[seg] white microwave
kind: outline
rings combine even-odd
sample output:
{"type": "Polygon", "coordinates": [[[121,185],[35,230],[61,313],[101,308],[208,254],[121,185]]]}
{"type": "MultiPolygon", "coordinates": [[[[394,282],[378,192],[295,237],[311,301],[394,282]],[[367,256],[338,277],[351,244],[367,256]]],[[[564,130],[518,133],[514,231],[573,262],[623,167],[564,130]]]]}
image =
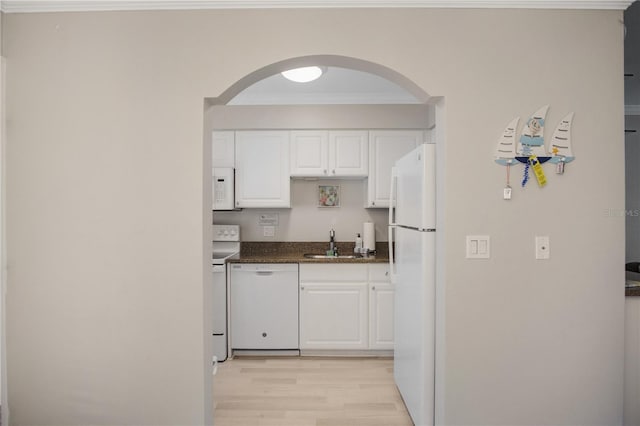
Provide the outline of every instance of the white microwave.
{"type": "Polygon", "coordinates": [[[213,210],[233,210],[235,206],[234,187],[234,168],[213,168],[213,210]]]}

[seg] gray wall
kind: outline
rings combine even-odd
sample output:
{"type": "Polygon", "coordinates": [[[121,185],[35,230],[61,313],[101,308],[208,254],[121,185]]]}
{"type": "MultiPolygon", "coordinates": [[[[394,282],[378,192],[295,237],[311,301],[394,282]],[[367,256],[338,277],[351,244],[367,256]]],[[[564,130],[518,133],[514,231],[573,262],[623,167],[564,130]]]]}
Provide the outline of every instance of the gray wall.
{"type": "Polygon", "coordinates": [[[640,115],[625,116],[625,129],[636,130],[636,133],[627,133],[625,136],[625,145],[626,207],[623,213],[621,210],[620,215],[626,216],[626,262],[636,262],[640,261],[640,115]]]}
{"type": "Polygon", "coordinates": [[[446,98],[445,144],[441,146],[443,250],[437,254],[446,297],[444,404],[441,416],[446,424],[621,424],[622,406],[624,218],[606,216],[605,209],[624,209],[623,52],[621,11],[399,9],[279,10],[38,14],[6,14],[2,31],[8,65],[7,226],[9,275],[7,301],[9,398],[13,424],[201,424],[210,411],[205,315],[211,308],[203,300],[208,268],[210,201],[205,175],[209,154],[203,140],[203,98],[217,97],[239,79],[268,64],[299,56],[328,53],[369,60],[399,72],[430,94],[446,98]],[[540,190],[533,181],[523,190],[516,184],[522,167],[513,170],[514,197],[509,203],[500,199],[506,171],[492,162],[493,148],[505,125],[515,116],[526,117],[544,103],[552,105],[547,120],[553,127],[568,111],[575,111],[574,148],[577,158],[560,177],[547,166],[548,186],[540,190]],[[464,242],[467,234],[491,234],[491,260],[465,261],[464,242]],[[551,260],[534,260],[534,235],[550,235],[551,260]]]}
{"type": "MultiPolygon", "coordinates": [[[[635,129],[637,133],[629,133],[625,135],[625,141],[626,197],[626,262],[638,262],[640,258],[640,115],[630,115],[625,117],[625,129],[635,129]]],[[[625,105],[633,105],[636,114],[640,114],[640,3],[635,2],[625,11],[624,16],[626,30],[624,57],[624,70],[626,74],[633,74],[633,77],[625,77],[625,105]]]]}
{"type": "MultiPolygon", "coordinates": [[[[635,2],[624,12],[624,20],[626,29],[624,59],[624,70],[625,74],[633,74],[634,76],[625,78],[625,105],[634,105],[636,109],[640,109],[640,3],[635,2]]],[[[635,114],[640,114],[640,110],[636,110],[635,114]]]]}

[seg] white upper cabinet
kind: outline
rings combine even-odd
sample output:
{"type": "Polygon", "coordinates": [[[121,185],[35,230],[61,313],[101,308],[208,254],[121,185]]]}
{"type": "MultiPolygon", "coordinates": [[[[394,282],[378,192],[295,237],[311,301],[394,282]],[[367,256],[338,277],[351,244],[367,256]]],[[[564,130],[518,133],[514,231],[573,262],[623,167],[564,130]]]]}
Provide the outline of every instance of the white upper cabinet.
{"type": "Polygon", "coordinates": [[[367,202],[366,207],[383,208],[389,208],[391,169],[397,160],[415,148],[423,142],[424,136],[424,131],[420,130],[377,130],[369,132],[369,168],[367,202]]]}
{"type": "Polygon", "coordinates": [[[290,131],[291,143],[290,151],[291,155],[291,176],[326,176],[328,172],[328,160],[329,150],[328,131],[305,130],[301,131],[290,131]]]}
{"type": "Polygon", "coordinates": [[[217,168],[235,167],[235,131],[212,131],[212,167],[217,168]]]}
{"type": "Polygon", "coordinates": [[[329,131],[329,163],[331,176],[366,177],[368,173],[368,131],[329,131]]]}
{"type": "Polygon", "coordinates": [[[237,131],[235,135],[236,189],[236,208],[290,208],[289,148],[289,131],[237,131]]]}
{"type": "Polygon", "coordinates": [[[332,131],[320,130],[291,131],[291,176],[298,177],[366,177],[368,173],[368,132],[357,130],[332,131]]]}

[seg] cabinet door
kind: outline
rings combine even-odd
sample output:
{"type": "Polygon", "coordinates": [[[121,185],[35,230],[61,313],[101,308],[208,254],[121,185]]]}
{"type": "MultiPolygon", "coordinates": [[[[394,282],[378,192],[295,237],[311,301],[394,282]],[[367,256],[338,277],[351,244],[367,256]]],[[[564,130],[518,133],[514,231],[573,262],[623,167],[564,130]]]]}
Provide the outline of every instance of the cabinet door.
{"type": "Polygon", "coordinates": [[[381,282],[374,282],[369,284],[370,291],[369,304],[369,349],[393,349],[394,345],[394,323],[393,319],[394,313],[394,288],[392,284],[381,282]]]}
{"type": "Polygon", "coordinates": [[[300,288],[300,349],[327,349],[332,350],[355,349],[368,349],[367,283],[301,283],[300,288]]]}
{"type": "Polygon", "coordinates": [[[394,345],[394,286],[390,283],[389,264],[385,263],[368,264],[369,298],[369,341],[371,349],[393,349],[394,345]]]}
{"type": "Polygon", "coordinates": [[[251,207],[265,208],[274,207],[290,207],[289,145],[289,131],[237,131],[236,136],[236,177],[235,181],[236,189],[236,207],[242,208],[251,207]]]}
{"type": "Polygon", "coordinates": [[[212,131],[212,167],[217,168],[235,167],[235,146],[234,131],[212,131]]]}
{"type": "Polygon", "coordinates": [[[368,135],[368,131],[329,131],[329,175],[339,177],[366,177],[368,174],[368,145],[367,141],[368,135]]]}
{"type": "Polygon", "coordinates": [[[310,130],[306,131],[291,131],[290,135],[291,139],[291,147],[290,151],[291,155],[291,176],[326,176],[328,172],[328,131],[323,131],[310,130]]]}
{"type": "Polygon", "coordinates": [[[422,130],[380,130],[369,132],[369,167],[367,207],[374,207],[385,208],[389,206],[390,188],[391,169],[397,160],[418,146],[423,141],[424,133],[422,130]]]}

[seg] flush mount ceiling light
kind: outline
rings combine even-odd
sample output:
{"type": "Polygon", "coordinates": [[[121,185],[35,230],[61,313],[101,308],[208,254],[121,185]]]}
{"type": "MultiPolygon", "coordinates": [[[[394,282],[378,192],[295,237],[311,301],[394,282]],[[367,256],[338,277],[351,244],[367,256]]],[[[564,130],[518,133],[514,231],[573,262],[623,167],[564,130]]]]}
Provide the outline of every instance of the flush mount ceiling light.
{"type": "Polygon", "coordinates": [[[302,83],[309,82],[315,80],[320,77],[323,73],[323,69],[317,66],[311,66],[309,67],[305,67],[288,70],[281,73],[284,77],[291,81],[302,83]]]}

